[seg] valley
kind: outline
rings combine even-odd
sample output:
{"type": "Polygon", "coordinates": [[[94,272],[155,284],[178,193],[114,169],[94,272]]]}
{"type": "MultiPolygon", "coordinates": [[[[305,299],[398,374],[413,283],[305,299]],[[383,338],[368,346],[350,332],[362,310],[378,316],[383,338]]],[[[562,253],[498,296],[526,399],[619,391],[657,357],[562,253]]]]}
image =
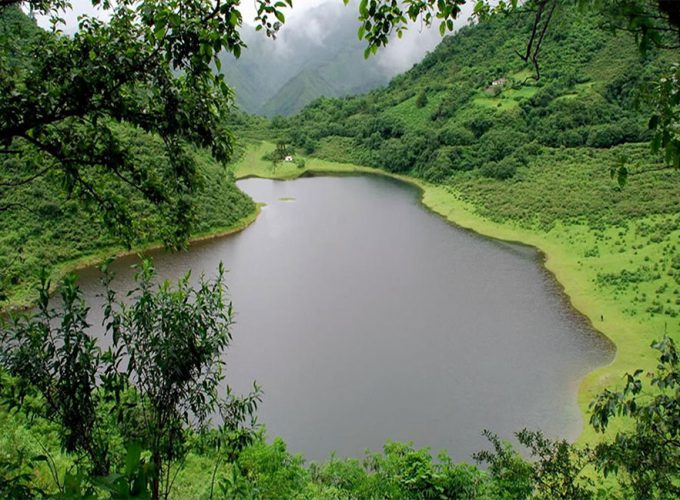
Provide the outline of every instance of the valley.
{"type": "Polygon", "coordinates": [[[291,1],[257,0],[251,8],[232,2],[149,2],[91,5],[108,9],[107,17],[81,18],[67,34],[36,25],[34,11],[58,12],[62,4],[12,0],[0,5],[0,387],[0,495],[9,498],[672,498],[680,493],[678,429],[680,312],[680,86],[680,12],[664,1],[616,0],[577,6],[562,0],[532,0],[524,4],[424,2],[357,2],[311,5],[288,17],[291,1]],[[440,31],[443,39],[429,52],[428,40],[440,31]],[[420,23],[422,48],[410,30],[420,23]],[[406,32],[403,52],[392,50],[406,32]]]}

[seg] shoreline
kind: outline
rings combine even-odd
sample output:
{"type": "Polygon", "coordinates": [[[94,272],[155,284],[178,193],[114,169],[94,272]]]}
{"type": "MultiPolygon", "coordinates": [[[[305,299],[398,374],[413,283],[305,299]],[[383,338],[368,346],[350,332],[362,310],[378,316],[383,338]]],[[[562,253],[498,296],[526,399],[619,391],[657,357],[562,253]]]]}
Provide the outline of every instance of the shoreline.
{"type": "MultiPolygon", "coordinates": [[[[124,257],[163,249],[164,245],[159,241],[154,241],[128,249],[117,246],[106,248],[98,252],[85,255],[76,259],[63,262],[55,266],[50,275],[50,295],[56,290],[56,282],[60,281],[67,274],[100,264],[108,259],[116,259],[124,257]]],[[[261,211],[262,205],[257,203],[253,212],[230,226],[216,228],[193,235],[187,243],[187,251],[193,244],[227,236],[243,231],[255,222],[261,211]]],[[[24,310],[32,306],[29,298],[24,297],[9,302],[0,311],[3,315],[11,312],[24,310]]]]}
{"type": "MultiPolygon", "coordinates": [[[[377,175],[394,179],[416,187],[419,191],[419,201],[425,209],[441,217],[451,225],[487,238],[531,247],[537,251],[539,263],[560,288],[570,307],[587,321],[592,329],[610,342],[615,353],[610,363],[597,367],[578,380],[577,403],[581,411],[582,425],[576,443],[593,443],[603,439],[603,435],[596,433],[588,424],[588,406],[597,394],[622,382],[624,373],[633,371],[638,368],[651,369],[656,365],[655,353],[648,347],[654,338],[644,333],[646,326],[644,322],[625,316],[615,298],[598,291],[588,279],[586,270],[581,267],[581,261],[561,239],[559,230],[568,231],[569,227],[560,227],[555,235],[553,230],[541,232],[510,223],[493,221],[477,213],[474,205],[461,199],[453,187],[432,184],[417,178],[388,172],[380,169],[345,163],[338,163],[308,157],[305,167],[299,168],[293,164],[283,164],[276,168],[261,160],[262,152],[274,147],[271,143],[261,142],[247,148],[246,153],[234,167],[235,179],[259,178],[275,180],[293,180],[305,177],[326,176],[377,175]]],[[[60,264],[52,272],[50,277],[53,283],[69,272],[96,265],[104,260],[161,249],[163,245],[159,242],[152,242],[132,249],[110,248],[60,264]]],[[[256,203],[256,209],[232,226],[220,228],[194,235],[189,241],[189,248],[194,243],[231,235],[246,229],[260,214],[262,204],[256,203]]],[[[25,302],[16,301],[5,308],[5,312],[22,309],[28,306],[25,302]]],[[[606,435],[610,435],[626,425],[612,422],[606,435]]]]}
{"type": "MultiPolygon", "coordinates": [[[[243,168],[243,163],[248,163],[249,155],[245,155],[236,166],[235,179],[258,178],[277,180],[294,180],[302,177],[360,175],[369,174],[392,178],[416,187],[420,192],[420,202],[424,208],[456,227],[492,239],[531,247],[537,251],[540,264],[560,288],[570,307],[586,321],[591,328],[611,344],[614,355],[609,363],[599,366],[587,373],[579,380],[576,397],[582,419],[581,429],[575,443],[597,443],[626,425],[613,421],[604,435],[595,432],[588,422],[588,410],[590,402],[603,390],[621,384],[624,373],[634,371],[642,365],[646,369],[656,365],[655,354],[649,346],[651,341],[648,336],[639,334],[642,328],[635,319],[623,316],[619,310],[615,310],[616,300],[601,293],[586,278],[583,271],[577,272],[580,261],[578,256],[569,255],[569,248],[557,241],[551,231],[541,232],[510,223],[495,222],[477,213],[473,204],[461,200],[453,187],[430,184],[423,180],[374,168],[344,163],[337,163],[306,157],[306,167],[299,169],[264,169],[256,165],[243,168]]],[[[249,149],[252,156],[271,146],[264,142],[249,149]]]]}

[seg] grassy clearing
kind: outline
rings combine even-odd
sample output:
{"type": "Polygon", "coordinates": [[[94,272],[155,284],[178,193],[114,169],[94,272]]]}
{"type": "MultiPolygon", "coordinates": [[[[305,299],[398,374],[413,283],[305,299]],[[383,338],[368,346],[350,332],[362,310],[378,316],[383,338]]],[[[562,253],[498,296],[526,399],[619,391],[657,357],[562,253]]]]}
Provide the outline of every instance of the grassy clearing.
{"type": "Polygon", "coordinates": [[[516,81],[523,81],[534,76],[534,72],[530,69],[526,68],[521,70],[510,75],[510,78],[516,81]]]}
{"type": "Polygon", "coordinates": [[[272,161],[262,159],[264,155],[275,150],[275,144],[264,141],[250,143],[239,161],[233,167],[234,176],[238,179],[257,177],[283,180],[294,179],[306,175],[373,173],[384,173],[378,169],[360,166],[349,163],[338,163],[316,158],[304,158],[305,166],[300,168],[293,162],[281,162],[275,165],[272,161]]]}
{"type": "Polygon", "coordinates": [[[495,109],[503,111],[509,110],[517,108],[519,104],[516,100],[508,98],[504,98],[502,93],[498,97],[481,96],[473,97],[472,102],[477,106],[495,109]]]}
{"type": "MultiPolygon", "coordinates": [[[[680,222],[673,213],[623,218],[621,224],[597,226],[591,223],[574,220],[567,223],[558,220],[564,215],[556,211],[551,225],[536,224],[531,227],[511,219],[493,220],[483,209],[484,199],[478,194],[476,203],[472,203],[463,192],[464,186],[438,186],[411,177],[386,174],[421,187],[423,205],[454,224],[492,238],[529,244],[539,249],[545,256],[545,265],[561,284],[574,307],[588,318],[595,328],[608,337],[616,346],[616,356],[611,364],[594,370],[582,380],[578,394],[578,402],[583,414],[587,414],[589,402],[603,389],[620,386],[624,373],[640,368],[649,371],[656,366],[655,352],[650,347],[651,342],[666,334],[680,339],[680,284],[672,273],[673,260],[680,245],[680,222]]],[[[273,169],[271,163],[260,160],[263,155],[274,148],[272,143],[251,144],[236,169],[236,177],[256,176],[281,179],[291,179],[307,174],[386,173],[375,169],[309,158],[303,170],[293,166],[273,169]]],[[[593,442],[602,438],[586,424],[578,441],[593,442]]],[[[487,191],[495,193],[493,203],[496,208],[505,201],[498,197],[498,190],[491,185],[487,191]]],[[[606,204],[605,191],[612,191],[609,183],[595,198],[606,204]]],[[[624,198],[618,208],[625,211],[625,197],[631,194],[612,194],[624,198]]],[[[507,196],[514,199],[514,206],[518,205],[516,192],[508,190],[507,196]]],[[[613,433],[620,424],[616,422],[609,428],[613,433]]],[[[575,203],[586,203],[576,196],[575,203]]],[[[528,185],[522,189],[535,190],[528,185]]],[[[542,182],[539,175],[535,182],[542,182]]]]}
{"type": "Polygon", "coordinates": [[[538,91],[538,87],[532,86],[523,86],[519,88],[510,88],[502,92],[502,96],[516,100],[526,99],[531,97],[535,95],[538,91]]]}

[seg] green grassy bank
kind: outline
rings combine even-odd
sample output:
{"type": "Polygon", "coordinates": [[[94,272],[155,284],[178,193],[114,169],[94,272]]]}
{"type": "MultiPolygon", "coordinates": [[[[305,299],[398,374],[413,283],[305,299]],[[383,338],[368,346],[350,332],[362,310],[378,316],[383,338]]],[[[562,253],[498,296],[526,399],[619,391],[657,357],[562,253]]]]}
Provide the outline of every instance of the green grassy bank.
{"type": "MultiPolygon", "coordinates": [[[[518,221],[495,221],[483,213],[483,207],[463,198],[462,190],[454,185],[438,186],[413,177],[385,173],[381,170],[345,163],[336,163],[315,158],[306,158],[302,169],[289,161],[275,165],[261,158],[275,147],[272,143],[263,142],[250,145],[234,169],[236,178],[255,177],[291,179],[307,175],[378,173],[408,182],[422,189],[422,202],[429,209],[456,225],[489,237],[532,245],[545,255],[545,267],[555,276],[574,307],[588,318],[594,327],[608,337],[617,346],[613,363],[595,370],[582,379],[577,400],[585,416],[590,402],[604,388],[619,387],[625,373],[641,368],[648,372],[656,366],[655,351],[649,348],[653,340],[661,338],[666,333],[677,339],[680,331],[677,313],[678,288],[673,275],[661,271],[665,261],[674,258],[676,245],[680,239],[680,226],[675,225],[673,216],[659,214],[627,219],[624,224],[597,226],[587,223],[557,222],[549,226],[537,224],[532,227],[518,221]]],[[[588,424],[584,426],[579,442],[592,442],[599,438],[588,424]]],[[[615,422],[609,430],[616,430],[615,422]]]]}
{"type": "MultiPolygon", "coordinates": [[[[135,223],[135,237],[126,248],[119,239],[103,228],[99,215],[63,193],[60,187],[61,179],[55,175],[39,179],[13,194],[16,199],[32,209],[0,212],[0,310],[25,307],[35,301],[38,278],[41,269],[46,269],[54,283],[71,270],[95,264],[113,256],[146,251],[163,245],[164,237],[171,230],[159,209],[144,201],[131,189],[121,189],[129,199],[135,223]]],[[[207,151],[195,149],[194,153],[202,188],[192,195],[192,231],[189,240],[198,240],[244,229],[256,216],[256,207],[253,201],[236,187],[224,166],[215,162],[207,151]]],[[[152,164],[166,161],[159,138],[123,129],[135,140],[135,152],[142,161],[152,164]]]]}

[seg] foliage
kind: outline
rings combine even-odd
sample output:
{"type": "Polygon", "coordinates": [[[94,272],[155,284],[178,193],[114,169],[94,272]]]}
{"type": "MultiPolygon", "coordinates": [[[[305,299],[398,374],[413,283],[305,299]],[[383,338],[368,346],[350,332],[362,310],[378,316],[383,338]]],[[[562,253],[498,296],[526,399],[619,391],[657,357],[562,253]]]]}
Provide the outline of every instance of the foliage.
{"type": "MultiPolygon", "coordinates": [[[[1,366],[18,381],[9,400],[24,408],[27,396],[37,397],[45,404],[30,408],[43,418],[60,424],[62,446],[66,452],[75,453],[79,470],[97,477],[107,476],[116,464],[111,444],[113,435],[128,442],[125,478],[139,489],[149,480],[153,498],[169,497],[173,482],[172,467],[181,465],[190,431],[201,431],[218,411],[224,423],[218,435],[226,453],[235,453],[250,442],[250,428],[242,424],[252,418],[260,398],[259,387],[244,398],[235,397],[228,389],[226,399],[220,399],[218,392],[224,381],[224,351],[230,342],[231,305],[225,302],[222,267],[213,282],[201,281],[198,289],[191,289],[188,274],[173,289],[167,281],[155,286],[156,275],[149,261],[145,261],[137,274],[138,288],[127,294],[129,305],[119,300],[110,286],[111,277],[105,278],[106,300],[104,320],[107,347],[104,351],[87,332],[87,308],[72,275],[60,285],[61,308],[50,308],[49,283],[43,276],[38,310],[31,316],[16,316],[3,331],[1,366]],[[149,451],[148,461],[138,467],[142,449],[149,451]]],[[[118,490],[127,483],[121,475],[99,479],[99,484],[118,490]]]]}
{"type": "Polygon", "coordinates": [[[654,132],[652,146],[655,151],[664,150],[666,162],[673,165],[676,169],[680,167],[680,134],[677,125],[680,121],[680,65],[676,64],[671,67],[669,72],[661,78],[655,89],[655,113],[650,120],[649,126],[654,132]]]}
{"type": "MultiPolygon", "coordinates": [[[[189,195],[195,190],[198,178],[194,161],[188,150],[191,143],[210,148],[216,160],[224,161],[232,154],[231,136],[222,125],[224,113],[228,110],[232,93],[222,80],[214,76],[210,67],[215,52],[223,48],[238,52],[242,44],[236,30],[241,18],[231,3],[224,3],[216,10],[207,2],[195,2],[187,6],[178,2],[151,2],[137,3],[129,2],[106,3],[112,10],[108,23],[86,16],[80,18],[78,31],[70,37],[35,29],[34,35],[21,41],[19,63],[8,59],[7,45],[17,45],[16,34],[8,33],[2,40],[0,67],[3,84],[0,90],[0,139],[3,155],[25,163],[22,183],[51,171],[55,172],[67,193],[83,200],[101,212],[104,222],[127,239],[132,238],[130,209],[125,200],[106,189],[93,173],[115,182],[129,185],[150,202],[163,209],[175,230],[166,243],[179,246],[186,238],[192,213],[189,195]],[[144,168],[129,152],[124,138],[115,133],[112,124],[124,122],[161,137],[169,160],[165,170],[144,168]]],[[[55,14],[69,6],[64,2],[28,2],[40,11],[55,14]]],[[[1,15],[14,10],[21,2],[3,2],[1,15]]],[[[3,185],[3,191],[18,184],[13,182],[3,185]]],[[[13,205],[3,205],[3,210],[14,209],[13,205]]]]}
{"type": "MultiPolygon", "coordinates": [[[[292,142],[327,158],[382,168],[442,182],[462,171],[474,171],[491,178],[512,179],[521,166],[531,162],[549,148],[609,148],[626,143],[649,141],[652,136],[646,126],[652,107],[664,102],[650,90],[662,79],[669,62],[678,59],[673,55],[651,50],[641,59],[632,39],[622,35],[605,33],[600,27],[606,16],[584,19],[580,11],[564,5],[554,15],[561,29],[546,33],[541,48],[542,77],[536,83],[527,78],[531,74],[516,53],[531,33],[532,25],[523,15],[485,17],[479,24],[461,29],[456,35],[444,39],[437,49],[407,73],[394,79],[387,88],[362,96],[339,100],[321,99],[305,108],[299,115],[277,122],[277,132],[294,138],[292,142]],[[503,76],[507,81],[495,98],[485,93],[492,80],[503,76]],[[324,151],[331,149],[334,155],[326,157],[324,151]]],[[[661,169],[652,153],[644,160],[648,168],[661,169]]],[[[631,160],[626,158],[626,170],[631,170],[631,160]]],[[[669,123],[674,123],[672,116],[667,114],[669,123]]]]}
{"type": "MultiPolygon", "coordinates": [[[[524,62],[532,64],[537,81],[542,75],[539,60],[543,60],[543,44],[547,39],[548,28],[556,23],[562,13],[575,5],[603,19],[602,24],[613,31],[625,31],[634,33],[640,52],[644,55],[654,48],[675,50],[680,48],[680,7],[676,2],[664,0],[531,0],[524,2],[513,0],[494,2],[487,0],[475,0],[473,13],[476,18],[483,21],[494,15],[524,13],[528,18],[532,17],[530,34],[525,37],[525,51],[515,51],[524,62]]],[[[454,30],[454,21],[460,13],[465,0],[449,2],[437,0],[406,0],[402,3],[385,0],[360,0],[359,11],[361,24],[358,30],[358,37],[367,41],[365,57],[377,52],[378,48],[389,43],[389,35],[394,31],[400,39],[410,22],[418,21],[427,26],[438,23],[441,35],[454,30]]],[[[676,69],[661,80],[653,101],[659,112],[653,116],[649,128],[658,129],[653,147],[656,152],[662,146],[668,164],[678,168],[680,161],[676,129],[679,85],[676,69]]],[[[493,97],[497,97],[502,91],[501,87],[492,85],[484,90],[493,97]]],[[[580,79],[574,72],[567,72],[567,80],[571,85],[580,79]]],[[[427,96],[422,92],[415,105],[419,108],[423,108],[427,96]]],[[[594,145],[601,144],[608,139],[599,138],[592,141],[594,145]]],[[[504,70],[500,65],[497,69],[504,70]]]]}
{"type": "Polygon", "coordinates": [[[110,460],[107,439],[102,435],[103,424],[97,410],[97,372],[102,362],[100,350],[96,346],[96,341],[86,333],[88,311],[75,284],[75,275],[64,280],[61,289],[62,311],[50,308],[48,279],[43,273],[37,312],[34,318],[14,318],[9,328],[3,329],[1,361],[4,369],[19,380],[12,397],[20,404],[28,395],[39,394],[44,401],[44,417],[59,423],[63,428],[62,445],[66,451],[82,453],[88,457],[96,474],[106,473],[110,466],[110,460]]]}
{"type": "Polygon", "coordinates": [[[680,464],[680,360],[674,340],[667,337],[651,346],[660,352],[659,363],[656,372],[649,375],[651,388],[657,388],[655,392],[643,391],[642,370],[626,375],[626,384],[621,391],[606,390],[591,403],[592,413],[590,421],[596,430],[604,431],[614,417],[627,417],[633,419],[635,426],[630,430],[617,433],[613,441],[600,444],[595,449],[596,463],[606,474],[619,473],[637,498],[653,497],[670,498],[680,495],[678,476],[680,464]]]}
{"type": "MultiPolygon", "coordinates": [[[[14,189],[3,201],[20,204],[27,209],[0,212],[0,307],[17,304],[24,305],[35,297],[34,290],[41,268],[45,268],[54,275],[66,263],[94,255],[105,256],[122,250],[116,237],[103,230],[97,216],[81,206],[78,201],[65,197],[59,188],[59,177],[51,173],[31,183],[14,189]]],[[[192,197],[194,216],[192,220],[192,236],[235,228],[255,212],[255,203],[236,187],[231,176],[204,150],[193,150],[193,154],[201,187],[192,197]]],[[[137,247],[160,243],[172,234],[173,230],[166,219],[132,189],[103,181],[102,186],[126,199],[133,216],[133,227],[137,237],[130,242],[137,247]]],[[[166,168],[168,161],[162,142],[158,137],[141,133],[129,127],[122,127],[117,131],[130,145],[130,151],[138,160],[140,165],[147,169],[166,168]]],[[[6,160],[0,163],[3,178],[14,181],[22,177],[24,169],[23,163],[12,160],[6,160]]]]}

